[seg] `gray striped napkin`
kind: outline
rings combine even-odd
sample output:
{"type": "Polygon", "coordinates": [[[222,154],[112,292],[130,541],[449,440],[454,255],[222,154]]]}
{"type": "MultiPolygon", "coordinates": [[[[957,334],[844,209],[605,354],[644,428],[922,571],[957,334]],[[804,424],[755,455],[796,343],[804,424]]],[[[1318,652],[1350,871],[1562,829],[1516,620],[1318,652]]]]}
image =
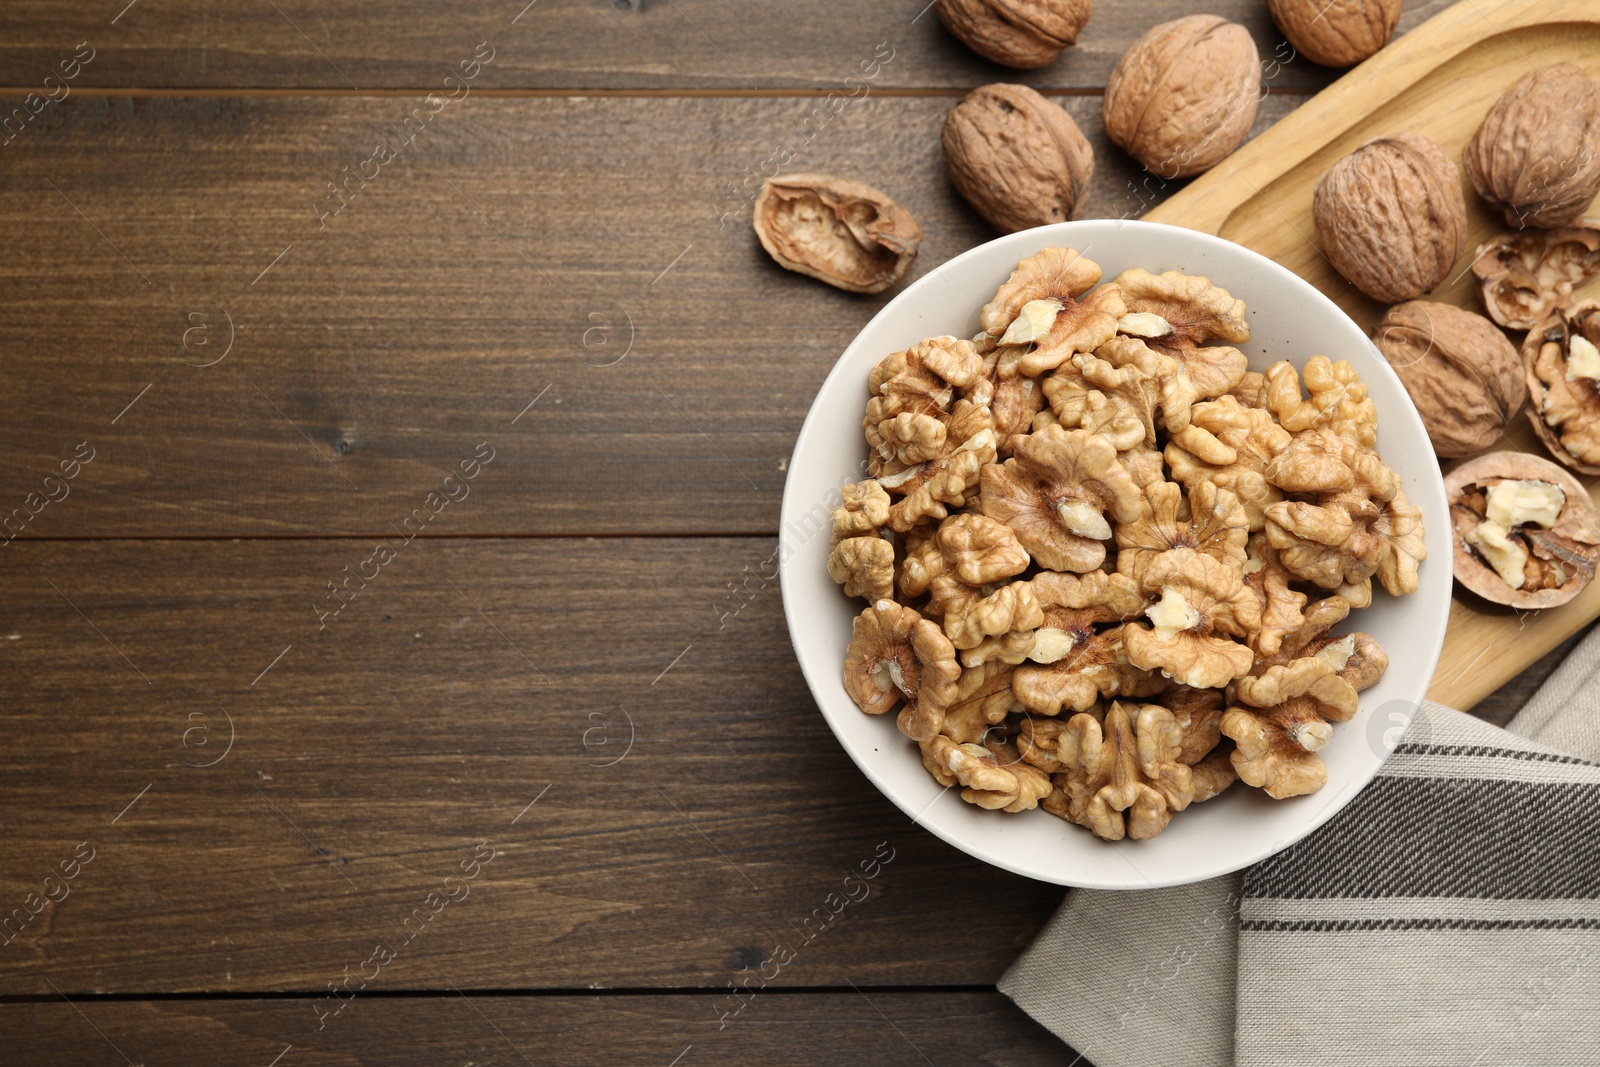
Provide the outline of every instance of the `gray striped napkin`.
{"type": "Polygon", "coordinates": [[[1582,642],[1505,730],[1438,704],[1424,704],[1381,773],[1338,816],[1296,846],[1239,874],[1189,886],[1134,892],[1073,891],[1039,937],[1002,978],[998,988],[1098,1067],[1318,1067],[1322,1065],[1485,1067],[1600,1065],[1600,766],[1600,691],[1600,629],[1582,642]]]}

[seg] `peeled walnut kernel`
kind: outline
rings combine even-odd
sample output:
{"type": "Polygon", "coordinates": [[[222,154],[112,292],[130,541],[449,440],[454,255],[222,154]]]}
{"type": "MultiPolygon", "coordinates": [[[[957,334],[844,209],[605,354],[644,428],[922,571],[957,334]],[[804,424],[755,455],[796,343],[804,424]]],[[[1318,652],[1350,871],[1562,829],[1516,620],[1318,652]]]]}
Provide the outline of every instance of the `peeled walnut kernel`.
{"type": "Polygon", "coordinates": [[[950,32],[978,54],[1003,65],[1021,69],[1034,69],[1052,64],[1065,48],[1075,43],[1078,34],[1089,20],[1092,9],[1092,0],[937,0],[935,6],[941,21],[950,32]]]}
{"type": "Polygon", "coordinates": [[[1057,758],[1064,768],[1055,777],[1056,789],[1042,805],[1051,813],[1085,827],[1104,840],[1147,839],[1157,836],[1176,814],[1195,800],[1191,768],[1178,760],[1184,734],[1170,711],[1155,705],[1116,703],[1106,713],[1102,724],[1086,713],[1071,718],[1057,740],[1057,758]]]}
{"type": "Polygon", "coordinates": [[[921,741],[922,763],[939,783],[945,786],[962,785],[962,800],[986,809],[998,809],[1013,813],[1030,810],[1053,791],[1051,782],[1045,773],[1023,760],[1013,745],[990,738],[983,744],[959,744],[949,737],[939,735],[921,741]]]}
{"type": "Polygon", "coordinates": [[[761,244],[779,265],[851,292],[878,293],[899,282],[911,266],[924,233],[909,212],[873,186],[843,178],[817,174],[796,174],[766,180],[754,206],[754,227],[761,244]]]}
{"type": "Polygon", "coordinates": [[[1529,421],[1549,452],[1565,465],[1586,474],[1600,474],[1600,346],[1600,301],[1589,300],[1550,317],[1529,332],[1523,343],[1522,354],[1530,400],[1529,421]]]}
{"type": "Polygon", "coordinates": [[[842,673],[846,691],[861,709],[869,714],[883,714],[903,701],[907,704],[900,718],[900,727],[917,740],[937,734],[946,707],[955,698],[961,670],[953,648],[937,626],[914,610],[886,599],[878,601],[857,616],[842,673]]]}
{"type": "Polygon", "coordinates": [[[1238,384],[1247,370],[1247,357],[1232,345],[1249,341],[1245,303],[1203,277],[1171,271],[1156,275],[1137,268],[1124,271],[1115,279],[1130,312],[1119,320],[1118,331],[1142,339],[1149,347],[1178,361],[1200,398],[1208,399],[1223,395],[1238,384]]]}
{"type": "Polygon", "coordinates": [[[1400,133],[1374,138],[1335,164],[1319,178],[1313,198],[1313,217],[1325,254],[1339,272],[1367,295],[1388,304],[1417,298],[1445,281],[1463,248],[1466,232],[1466,210],[1454,162],[1437,143],[1417,133],[1400,133]]]}
{"type": "MultiPolygon", "coordinates": [[[[1370,634],[1331,635],[1353,608],[1370,605],[1375,583],[1396,595],[1416,590],[1425,549],[1420,510],[1405,499],[1399,475],[1376,454],[1377,412],[1353,366],[1319,356],[1250,373],[1238,348],[1249,336],[1244,304],[1202,277],[1131,270],[1104,284],[1098,265],[1060,246],[1025,258],[979,313],[982,332],[968,340],[942,335],[888,354],[871,371],[863,428],[870,478],[844,487],[833,521],[829,574],[872,605],[858,616],[843,665],[846,692],[867,714],[895,713],[895,726],[919,745],[926,770],[973,805],[1013,813],[1039,807],[1110,839],[1154,837],[1174,815],[1242,780],[1280,798],[1314,791],[1327,775],[1319,753],[1389,662],[1370,634]]],[[[1476,485],[1459,504],[1457,547],[1509,595],[1544,595],[1593,570],[1600,537],[1571,537],[1572,494],[1530,475],[1476,485]]],[[[1581,321],[1575,337],[1562,319],[1560,360],[1541,369],[1568,393],[1600,382],[1600,349],[1581,321]]],[[[1433,324],[1421,355],[1439,360],[1433,324]]],[[[1471,380],[1477,356],[1468,353],[1459,374],[1471,380]]],[[[1441,396],[1462,386],[1435,382],[1441,396]]]]}
{"type": "Polygon", "coordinates": [[[1245,141],[1255,117],[1260,93],[1260,65],[1253,38],[1245,28],[1216,15],[1196,14],[1156,25],[1131,46],[1114,68],[1103,97],[1102,118],[1108,137],[1156,175],[1169,179],[1193,176],[1212,168],[1245,141]]]}
{"type": "Polygon", "coordinates": [[[1600,273],[1600,219],[1578,219],[1570,225],[1553,229],[1534,229],[1505,234],[1478,247],[1471,270],[1479,281],[1482,298],[1491,319],[1509,329],[1528,330],[1557,310],[1569,307],[1574,301],[1573,290],[1600,273]]]}
{"type": "Polygon", "coordinates": [[[1423,420],[1437,456],[1449,458],[1474,454],[1494,445],[1528,396],[1519,354],[1501,330],[1485,318],[1452,305],[1416,299],[1390,308],[1373,332],[1374,342],[1401,380],[1423,420]]]}
{"type": "Polygon", "coordinates": [[[1600,191],[1600,87],[1574,64],[1560,63],[1529,72],[1505,91],[1463,149],[1462,162],[1468,179],[1488,204],[1502,211],[1511,228],[1564,226],[1583,212],[1600,191]]]}
{"type": "Polygon", "coordinates": [[[1008,233],[1082,216],[1094,170],[1093,149],[1069,113],[1028,87],[996,83],[973,90],[947,115],[942,134],[942,145],[950,177],[958,192],[996,229],[1008,233]]]}
{"type": "Polygon", "coordinates": [[[1297,52],[1316,63],[1333,67],[1350,67],[1373,55],[1387,44],[1395,29],[1402,7],[1400,0],[1268,0],[1268,7],[1274,21],[1297,52]]]}
{"type": "Polygon", "coordinates": [[[1559,606],[1575,598],[1591,581],[1600,558],[1600,515],[1584,486],[1566,470],[1548,460],[1521,452],[1494,452],[1457,467],[1445,479],[1455,537],[1455,576],[1462,585],[1488,600],[1523,610],[1559,606]]]}

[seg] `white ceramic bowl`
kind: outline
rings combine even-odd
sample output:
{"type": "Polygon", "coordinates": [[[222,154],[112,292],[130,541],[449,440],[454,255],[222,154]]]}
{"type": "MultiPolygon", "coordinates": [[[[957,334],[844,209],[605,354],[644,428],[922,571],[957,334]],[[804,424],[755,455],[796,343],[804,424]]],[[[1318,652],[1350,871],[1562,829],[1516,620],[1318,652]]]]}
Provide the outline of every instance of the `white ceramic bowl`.
{"type": "Polygon", "coordinates": [[[1299,276],[1254,252],[1220,238],[1168,225],[1124,220],[1087,220],[1052,225],[1002,237],[946,262],[910,286],[872,319],[842,355],[819,391],[795,445],[781,510],[780,578],[789,629],[801,668],[825,718],[847,752],[885,795],[916,821],[956,847],[984,861],[1025,876],[1065,885],[1096,888],[1147,888],[1199,881],[1255,863],[1296,842],[1335,814],[1375,775],[1424,697],[1443,642],[1451,594],[1450,527],[1442,479],[1422,423],[1401,383],[1361,330],[1331,301],[1299,276]],[[1204,275],[1246,303],[1253,337],[1243,348],[1255,371],[1285,357],[1299,367],[1314,353],[1349,360],[1368,387],[1379,416],[1378,452],[1403,478],[1404,493],[1423,511],[1428,555],[1416,594],[1392,599],[1377,589],[1372,607],[1354,613],[1341,629],[1371,632],[1391,658],[1382,682],[1362,693],[1360,711],[1351,722],[1338,725],[1324,755],[1330,777],[1322,791],[1280,802],[1242,785],[1182,813],[1154,840],[1110,843],[1041,810],[1012,815],[978,809],[938,785],[920,763],[916,746],[897,731],[894,715],[867,716],[842,688],[842,666],[855,617],[866,603],[845,596],[826,574],[831,508],[838,504],[841,485],[865,477],[866,446],[860,428],[870,370],[883,356],[935,335],[973,336],[979,331],[978,311],[1021,260],[1044,248],[1073,246],[1103,268],[1105,281],[1130,267],[1204,275]]]}

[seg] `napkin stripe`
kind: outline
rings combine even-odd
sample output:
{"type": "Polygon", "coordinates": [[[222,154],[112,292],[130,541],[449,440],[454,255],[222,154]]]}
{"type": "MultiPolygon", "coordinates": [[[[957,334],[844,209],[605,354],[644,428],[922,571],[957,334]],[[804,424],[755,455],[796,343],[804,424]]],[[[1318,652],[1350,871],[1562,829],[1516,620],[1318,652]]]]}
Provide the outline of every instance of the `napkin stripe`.
{"type": "Polygon", "coordinates": [[[1241,920],[1239,928],[1246,931],[1309,932],[1440,930],[1458,930],[1577,929],[1600,930],[1600,918],[1566,918],[1562,919],[1518,919],[1496,920],[1432,919],[1306,920],[1241,920]]]}
{"type": "Polygon", "coordinates": [[[1600,899],[1600,781],[1539,783],[1461,777],[1431,778],[1379,776],[1355,797],[1342,815],[1273,861],[1252,868],[1244,884],[1246,897],[1476,897],[1510,899],[1600,899]],[[1449,862],[1439,860],[1441,841],[1452,842],[1449,862]]]}
{"type": "MultiPolygon", "coordinates": [[[[1511,725],[1537,742],[1425,700],[1379,774],[1319,831],[1241,874],[1170,889],[1119,892],[1074,891],[1031,948],[1006,972],[999,989],[1082,1053],[1080,1067],[1350,1067],[1595,1067],[1600,1058],[1600,816],[1600,720],[1600,634],[1599,630],[1580,646],[1511,725]]],[[[1370,714],[1366,737],[1374,747],[1393,716],[1370,714]]],[[[1315,809],[1318,797],[1284,801],[1315,809]]]]}
{"type": "Polygon", "coordinates": [[[1483,745],[1402,744],[1393,751],[1400,755],[1429,755],[1490,756],[1544,762],[1552,762],[1596,766],[1589,761],[1567,754],[1545,752],[1528,749],[1515,749],[1483,745]]]}

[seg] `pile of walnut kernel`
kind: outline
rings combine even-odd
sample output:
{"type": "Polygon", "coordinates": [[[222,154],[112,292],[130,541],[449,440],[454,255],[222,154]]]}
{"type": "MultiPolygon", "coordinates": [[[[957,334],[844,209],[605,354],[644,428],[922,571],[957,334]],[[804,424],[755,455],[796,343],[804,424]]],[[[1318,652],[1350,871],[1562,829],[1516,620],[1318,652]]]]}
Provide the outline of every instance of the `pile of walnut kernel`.
{"type": "Polygon", "coordinates": [[[1204,278],[1131,269],[1102,286],[1100,267],[1070,248],[1053,248],[1024,260],[981,312],[982,333],[970,341],[942,335],[888,356],[872,370],[864,425],[872,478],[846,487],[834,516],[830,576],[870,604],[856,620],[844,667],[845,689],[869,715],[893,712],[932,776],[980,807],[1015,812],[1041,807],[1108,840],[1154,837],[1176,813],[1242,780],[1278,799],[1314,792],[1327,781],[1320,750],[1387,666],[1387,656],[1367,634],[1331,635],[1352,609],[1370,604],[1374,579],[1391,595],[1413,592],[1424,550],[1421,516],[1375,451],[1376,411],[1350,365],[1313,355],[1300,374],[1288,361],[1247,373],[1245,305],[1204,278]]]}

